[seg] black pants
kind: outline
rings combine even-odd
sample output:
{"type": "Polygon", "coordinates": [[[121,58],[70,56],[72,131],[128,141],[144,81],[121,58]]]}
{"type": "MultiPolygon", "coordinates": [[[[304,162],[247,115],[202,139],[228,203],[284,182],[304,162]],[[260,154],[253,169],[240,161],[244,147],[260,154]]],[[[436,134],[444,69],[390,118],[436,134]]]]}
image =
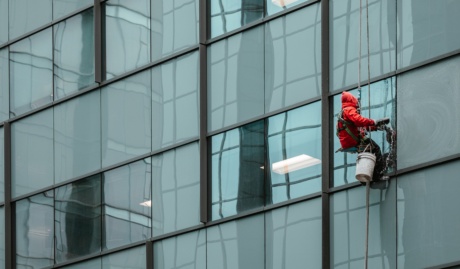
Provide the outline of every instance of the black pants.
{"type": "Polygon", "coordinates": [[[381,150],[377,143],[371,139],[367,137],[363,139],[361,143],[358,147],[358,153],[365,152],[369,152],[373,153],[376,157],[376,162],[373,173],[372,181],[376,181],[380,180],[383,175],[384,163],[384,161],[382,155],[381,150]]]}

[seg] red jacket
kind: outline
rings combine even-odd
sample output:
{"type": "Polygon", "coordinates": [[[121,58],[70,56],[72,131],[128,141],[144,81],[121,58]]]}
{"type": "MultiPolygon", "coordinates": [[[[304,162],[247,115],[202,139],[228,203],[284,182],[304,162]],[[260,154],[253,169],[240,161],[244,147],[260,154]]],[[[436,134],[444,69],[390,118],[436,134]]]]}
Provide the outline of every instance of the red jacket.
{"type": "MultiPolygon", "coordinates": [[[[362,138],[363,136],[360,132],[359,127],[374,127],[375,125],[374,120],[367,118],[363,117],[359,114],[357,110],[358,106],[358,99],[351,94],[347,92],[343,92],[341,97],[342,105],[342,116],[343,120],[352,123],[347,125],[350,131],[358,138],[362,138]]],[[[339,131],[338,134],[339,138],[342,148],[345,149],[353,147],[358,145],[358,143],[353,137],[348,134],[346,130],[341,128],[345,127],[342,122],[338,121],[337,126],[339,131]]]]}

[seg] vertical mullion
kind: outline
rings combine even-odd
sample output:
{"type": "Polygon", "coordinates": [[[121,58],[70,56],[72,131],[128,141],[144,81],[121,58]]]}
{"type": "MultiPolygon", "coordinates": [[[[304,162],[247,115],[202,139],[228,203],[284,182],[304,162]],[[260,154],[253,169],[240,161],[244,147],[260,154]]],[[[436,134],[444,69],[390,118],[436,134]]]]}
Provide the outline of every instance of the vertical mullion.
{"type": "Polygon", "coordinates": [[[321,0],[321,43],[322,53],[321,57],[322,87],[322,92],[321,96],[322,104],[322,171],[322,268],[326,269],[330,268],[330,212],[329,189],[332,182],[330,168],[331,166],[330,161],[331,157],[330,148],[330,111],[329,88],[329,55],[330,51],[329,28],[329,0],[321,0]]]}
{"type": "Polygon", "coordinates": [[[146,269],[153,269],[154,267],[153,246],[153,242],[151,241],[146,241],[146,269]]]}
{"type": "Polygon", "coordinates": [[[4,215],[5,223],[5,268],[15,268],[15,251],[14,240],[15,228],[13,220],[14,214],[11,202],[12,193],[11,192],[11,131],[11,127],[9,122],[4,122],[4,176],[5,210],[5,217],[4,215]]]}
{"type": "Polygon", "coordinates": [[[104,46],[105,42],[105,38],[103,29],[105,17],[105,13],[102,7],[100,0],[94,0],[94,44],[95,66],[95,82],[101,84],[105,79],[105,50],[104,46]]]}

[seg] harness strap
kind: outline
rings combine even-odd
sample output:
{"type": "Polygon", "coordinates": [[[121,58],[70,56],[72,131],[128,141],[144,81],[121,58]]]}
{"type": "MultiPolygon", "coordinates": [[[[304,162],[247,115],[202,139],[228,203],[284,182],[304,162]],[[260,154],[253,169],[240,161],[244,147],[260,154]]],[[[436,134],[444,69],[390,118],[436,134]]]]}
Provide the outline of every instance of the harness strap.
{"type": "Polygon", "coordinates": [[[338,119],[336,135],[338,137],[340,131],[345,130],[349,135],[351,137],[359,144],[362,142],[360,138],[359,138],[354,134],[351,131],[348,127],[348,125],[353,125],[353,123],[348,121],[344,120],[342,116],[343,110],[341,110],[338,115],[338,119]],[[338,123],[341,122],[343,127],[340,128],[338,123]]]}

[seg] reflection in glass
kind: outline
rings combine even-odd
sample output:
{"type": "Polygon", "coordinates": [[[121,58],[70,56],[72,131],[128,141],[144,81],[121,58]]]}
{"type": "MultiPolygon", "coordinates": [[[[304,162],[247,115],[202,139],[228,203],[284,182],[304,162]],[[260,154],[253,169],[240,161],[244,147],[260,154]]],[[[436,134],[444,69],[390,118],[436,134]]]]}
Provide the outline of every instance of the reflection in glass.
{"type": "Polygon", "coordinates": [[[321,85],[321,18],[320,5],[316,4],[275,20],[270,21],[266,26],[265,33],[265,112],[270,112],[320,95],[321,85]]]}
{"type": "Polygon", "coordinates": [[[398,68],[402,68],[419,63],[434,57],[460,49],[460,29],[458,26],[460,23],[460,1],[450,0],[435,2],[428,0],[406,1],[398,0],[398,32],[399,39],[398,50],[398,68]]]}
{"type": "Polygon", "coordinates": [[[57,100],[94,83],[94,53],[93,34],[94,30],[93,21],[93,9],[89,10],[77,15],[54,26],[54,67],[54,92],[57,100]]]}
{"type": "Polygon", "coordinates": [[[53,19],[56,19],[62,17],[78,10],[87,6],[93,5],[94,1],[90,0],[53,0],[53,19]]]}
{"type": "Polygon", "coordinates": [[[104,87],[101,91],[102,141],[102,166],[105,167],[150,152],[151,148],[151,104],[150,100],[151,94],[151,86],[150,71],[148,70],[104,87]]]}
{"type": "Polygon", "coordinates": [[[277,203],[316,192],[321,191],[321,102],[316,102],[309,105],[302,107],[268,118],[268,152],[269,176],[267,190],[267,204],[277,203]]]}
{"type": "Polygon", "coordinates": [[[97,269],[101,268],[101,258],[96,258],[88,261],[81,262],[76,264],[64,266],[59,268],[66,269],[97,269]]]}
{"type": "Polygon", "coordinates": [[[264,10],[264,0],[216,0],[214,1],[209,1],[210,7],[210,18],[209,20],[211,25],[210,34],[210,38],[212,38],[226,33],[241,27],[249,23],[262,18],[264,10]]]}
{"type": "Polygon", "coordinates": [[[459,176],[460,172],[460,161],[451,162],[425,169],[398,177],[397,207],[398,235],[398,268],[447,268],[449,263],[458,264],[460,249],[460,217],[458,213],[460,201],[458,193],[460,186],[459,176]]]}
{"type": "Polygon", "coordinates": [[[460,130],[459,126],[460,112],[460,57],[457,56],[398,76],[398,141],[398,169],[404,168],[428,162],[452,155],[460,153],[460,130]]]}
{"type": "Polygon", "coordinates": [[[56,262],[61,262],[100,252],[101,250],[101,188],[100,175],[97,175],[65,185],[56,189],[55,196],[55,214],[56,262]]]}
{"type": "Polygon", "coordinates": [[[212,131],[256,117],[264,113],[264,50],[262,49],[264,45],[264,38],[263,27],[257,27],[218,42],[214,43],[209,47],[208,52],[208,130],[212,131]]]}
{"type": "Polygon", "coordinates": [[[173,53],[187,48],[197,44],[198,42],[199,16],[199,0],[193,0],[171,1],[159,0],[152,0],[152,28],[152,60],[155,61],[173,53]]]}
{"type": "Polygon", "coordinates": [[[264,205],[264,162],[265,146],[264,125],[264,121],[258,121],[229,131],[216,135],[211,138],[212,159],[211,161],[212,195],[211,200],[212,220],[218,219],[241,213],[248,210],[260,207],[264,205]]]}
{"type": "Polygon", "coordinates": [[[155,242],[154,245],[153,255],[154,267],[156,269],[183,268],[195,268],[199,269],[206,268],[206,230],[201,230],[185,234],[155,242]]]}
{"type": "Polygon", "coordinates": [[[119,268],[128,269],[146,269],[146,251],[144,246],[138,247],[107,255],[102,257],[102,269],[121,269],[119,268]]]}
{"type": "Polygon", "coordinates": [[[103,173],[103,206],[104,222],[103,245],[103,250],[110,249],[136,242],[146,240],[151,237],[151,207],[143,205],[144,202],[151,201],[151,170],[150,157],[149,158],[103,173]]]}
{"type": "Polygon", "coordinates": [[[152,92],[153,107],[152,111],[153,131],[152,140],[153,150],[160,149],[191,138],[198,137],[199,132],[198,127],[199,122],[198,117],[198,90],[199,86],[198,73],[199,67],[198,52],[194,52],[168,62],[152,69],[152,92]]]}
{"type": "Polygon", "coordinates": [[[54,218],[54,197],[53,190],[18,201],[16,205],[16,268],[42,268],[53,265],[54,261],[54,230],[53,226],[54,218]]]}
{"type": "MultiPolygon", "coordinates": [[[[360,25],[360,1],[348,0],[333,0],[330,7],[331,29],[334,30],[330,32],[331,44],[331,64],[330,68],[331,80],[331,91],[343,88],[358,83],[359,54],[360,25]]],[[[371,79],[395,70],[396,66],[396,0],[369,0],[369,7],[368,11],[369,23],[370,75],[371,79]]],[[[361,36],[361,81],[367,81],[368,73],[367,18],[366,8],[364,4],[362,9],[361,36]]]]}
{"type": "MultiPolygon", "coordinates": [[[[331,263],[334,268],[360,268],[364,267],[366,224],[366,187],[361,187],[336,193],[331,196],[331,250],[333,254],[331,257],[331,263]]],[[[369,213],[368,264],[370,268],[382,269],[389,268],[396,268],[396,204],[396,186],[395,181],[391,180],[389,184],[388,188],[383,190],[375,189],[370,189],[369,204],[369,213]]],[[[423,268],[421,267],[398,267],[401,268],[423,268]]]]}
{"type": "Polygon", "coordinates": [[[15,197],[53,185],[54,181],[54,165],[53,160],[54,156],[53,147],[53,109],[48,109],[15,122],[11,126],[11,158],[12,196],[15,197]]]}
{"type": "Polygon", "coordinates": [[[9,0],[9,36],[10,40],[20,36],[30,31],[40,27],[52,21],[52,0],[9,0]]]}
{"type": "Polygon", "coordinates": [[[322,254],[321,249],[322,220],[321,213],[321,199],[315,199],[304,202],[273,210],[265,214],[266,230],[266,257],[267,269],[274,269],[283,268],[288,269],[307,268],[321,268],[321,258],[322,254]]]}
{"type": "Polygon", "coordinates": [[[146,64],[150,61],[150,1],[146,0],[111,0],[106,2],[106,17],[105,21],[106,25],[106,63],[107,79],[124,73],[146,64]]]}
{"type": "Polygon", "coordinates": [[[8,47],[0,50],[0,122],[9,119],[9,52],[8,47]]]}
{"type": "Polygon", "coordinates": [[[263,213],[255,216],[245,218],[210,227],[207,230],[207,264],[208,268],[219,269],[229,268],[250,269],[260,269],[264,268],[264,218],[263,213]]]}
{"type": "Polygon", "coordinates": [[[2,126],[0,129],[0,202],[3,202],[5,198],[4,197],[5,191],[4,187],[5,177],[4,173],[5,171],[5,165],[4,158],[5,160],[4,151],[5,147],[4,146],[4,129],[2,126]]]}
{"type": "Polygon", "coordinates": [[[267,15],[272,15],[279,12],[283,11],[289,8],[300,4],[308,1],[310,0],[264,0],[266,1],[267,15]]]}
{"type": "Polygon", "coordinates": [[[8,40],[8,21],[9,17],[8,10],[8,0],[0,0],[0,44],[6,43],[8,40]]]}
{"type": "MultiPolygon", "coordinates": [[[[369,113],[369,94],[367,85],[361,88],[361,95],[357,89],[350,91],[355,97],[361,96],[360,102],[361,104],[361,115],[365,117],[375,119],[390,118],[390,122],[389,126],[394,130],[396,129],[396,79],[394,77],[379,81],[371,84],[370,103],[371,109],[369,113]]],[[[356,182],[355,175],[355,168],[357,155],[349,153],[339,152],[334,154],[334,179],[333,186],[339,186],[345,184],[356,182]]],[[[340,142],[335,134],[336,130],[337,114],[342,110],[341,97],[341,93],[333,97],[333,117],[332,121],[333,125],[333,149],[334,151],[340,148],[340,142]]],[[[378,144],[385,159],[392,145],[386,140],[386,131],[375,131],[367,135],[378,144]]],[[[386,172],[392,172],[395,168],[394,163],[395,159],[390,159],[387,164],[388,168],[386,172]]],[[[393,141],[393,146],[395,146],[396,141],[393,141]]]]}
{"type": "MultiPolygon", "coordinates": [[[[4,206],[0,207],[0,242],[5,242],[5,219],[4,206]]],[[[3,243],[1,244],[0,245],[0,264],[5,264],[5,244],[3,243]]]]}
{"type": "Polygon", "coordinates": [[[52,39],[52,30],[49,28],[20,41],[10,46],[10,113],[13,117],[49,103],[53,101],[53,86],[52,39]]]}
{"type": "Polygon", "coordinates": [[[100,92],[97,90],[66,102],[54,107],[54,135],[55,139],[54,143],[55,161],[55,182],[61,182],[101,168],[101,136],[100,132],[101,128],[100,119],[100,92]]]}
{"type": "Polygon", "coordinates": [[[200,165],[199,158],[199,147],[198,143],[193,143],[152,157],[153,185],[153,235],[156,236],[186,228],[200,224],[200,178],[199,169],[200,165]]]}

